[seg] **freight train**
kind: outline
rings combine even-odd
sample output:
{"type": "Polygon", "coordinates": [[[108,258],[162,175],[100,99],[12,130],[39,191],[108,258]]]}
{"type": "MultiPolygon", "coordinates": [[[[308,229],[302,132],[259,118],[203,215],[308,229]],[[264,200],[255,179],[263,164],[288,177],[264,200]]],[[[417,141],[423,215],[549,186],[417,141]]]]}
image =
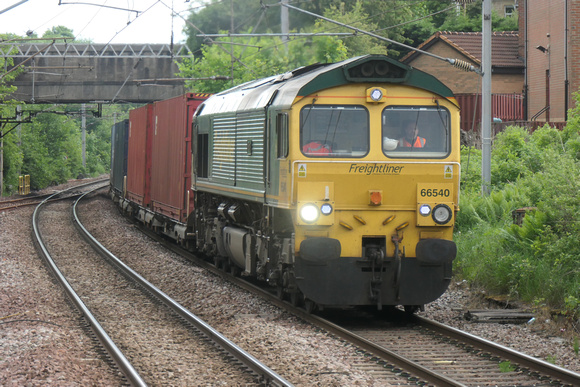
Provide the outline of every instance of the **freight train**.
{"type": "Polygon", "coordinates": [[[367,55],[335,63],[306,66],[283,74],[249,82],[211,96],[190,93],[184,96],[143,106],[130,112],[130,119],[113,127],[111,194],[119,205],[138,220],[192,250],[204,253],[219,267],[231,273],[261,280],[274,288],[279,296],[309,310],[358,306],[382,307],[399,305],[412,312],[437,299],[449,287],[456,250],[452,237],[455,215],[458,210],[460,167],[460,110],[451,90],[433,76],[381,55],[367,55]]]}

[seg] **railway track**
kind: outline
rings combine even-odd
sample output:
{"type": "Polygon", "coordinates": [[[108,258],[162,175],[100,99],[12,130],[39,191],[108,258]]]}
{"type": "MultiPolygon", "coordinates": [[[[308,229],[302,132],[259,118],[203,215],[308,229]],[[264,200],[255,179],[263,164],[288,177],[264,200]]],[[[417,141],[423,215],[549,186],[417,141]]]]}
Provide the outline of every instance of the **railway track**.
{"type": "Polygon", "coordinates": [[[345,314],[328,314],[328,319],[307,313],[304,309],[297,308],[289,302],[280,300],[279,295],[265,290],[241,279],[230,275],[174,245],[166,242],[147,230],[142,231],[175,252],[192,260],[206,269],[224,277],[241,287],[257,294],[279,307],[324,330],[358,347],[379,366],[369,370],[368,362],[360,366],[370,372],[377,374],[381,370],[402,375],[410,382],[422,385],[451,386],[509,385],[544,386],[580,386],[580,375],[573,372],[451,327],[417,316],[410,317],[401,311],[395,311],[395,318],[387,320],[383,316],[379,317],[374,316],[370,317],[368,313],[357,319],[358,312],[353,310],[345,314]]]}
{"type": "MultiPolygon", "coordinates": [[[[42,194],[44,195],[30,196],[20,198],[0,201],[0,212],[19,208],[27,206],[37,205],[45,199],[54,194],[42,194]]],[[[51,200],[64,200],[71,197],[76,193],[67,193],[68,196],[56,197],[51,200]]]]}
{"type": "Polygon", "coordinates": [[[76,201],[71,216],[67,210],[68,203],[49,203],[49,197],[34,211],[33,226],[39,249],[74,304],[78,307],[96,336],[131,385],[162,384],[183,384],[187,381],[202,380],[250,385],[268,385],[285,386],[291,384],[230,341],[210,326],[154,287],[111,254],[87,232],[76,213],[76,201]],[[219,358],[223,364],[219,371],[208,369],[207,357],[219,358]],[[111,265],[103,262],[79,235],[75,235],[74,225],[88,243],[104,255],[111,265]],[[63,241],[63,235],[67,235],[69,239],[63,241]],[[191,355],[199,352],[202,357],[191,355]],[[147,332],[144,336],[137,332],[147,332]]]}
{"type": "Polygon", "coordinates": [[[186,257],[205,269],[230,280],[238,286],[258,294],[273,304],[339,338],[358,347],[360,356],[350,358],[349,362],[365,372],[375,375],[379,380],[384,377],[391,384],[452,386],[499,385],[580,385],[580,376],[574,373],[475,337],[424,319],[414,319],[403,324],[379,318],[366,316],[360,319],[364,324],[352,324],[353,314],[349,314],[351,320],[339,318],[335,315],[328,315],[328,319],[306,313],[303,309],[295,309],[289,302],[279,300],[276,294],[266,292],[245,281],[235,278],[224,272],[180,249],[173,244],[157,239],[160,243],[186,257]],[[397,382],[391,382],[392,375],[399,378],[397,382]],[[417,342],[416,348],[411,351],[411,344],[417,342]]]}

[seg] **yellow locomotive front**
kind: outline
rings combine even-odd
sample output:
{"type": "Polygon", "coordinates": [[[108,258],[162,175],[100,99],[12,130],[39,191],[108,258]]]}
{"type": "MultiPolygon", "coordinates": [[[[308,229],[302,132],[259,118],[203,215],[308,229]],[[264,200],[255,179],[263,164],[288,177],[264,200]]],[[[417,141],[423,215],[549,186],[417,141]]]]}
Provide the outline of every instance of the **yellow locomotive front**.
{"type": "Polygon", "coordinates": [[[295,210],[295,267],[294,273],[298,289],[317,305],[403,305],[412,310],[436,299],[446,290],[452,276],[452,262],[456,254],[456,247],[452,239],[454,215],[458,208],[460,166],[459,161],[459,110],[454,99],[438,95],[429,90],[404,85],[371,82],[342,85],[322,90],[297,100],[289,117],[290,133],[290,188],[288,198],[295,210]]]}
{"type": "Polygon", "coordinates": [[[367,55],[332,64],[317,64],[272,77],[247,83],[212,96],[196,112],[192,136],[195,142],[192,169],[195,211],[188,219],[189,235],[195,236],[195,247],[213,257],[217,265],[236,273],[266,281],[281,295],[298,304],[304,298],[307,309],[361,305],[403,305],[412,310],[436,299],[445,291],[449,283],[456,251],[452,238],[454,215],[457,210],[459,179],[459,109],[451,91],[434,77],[381,55],[367,55]]]}

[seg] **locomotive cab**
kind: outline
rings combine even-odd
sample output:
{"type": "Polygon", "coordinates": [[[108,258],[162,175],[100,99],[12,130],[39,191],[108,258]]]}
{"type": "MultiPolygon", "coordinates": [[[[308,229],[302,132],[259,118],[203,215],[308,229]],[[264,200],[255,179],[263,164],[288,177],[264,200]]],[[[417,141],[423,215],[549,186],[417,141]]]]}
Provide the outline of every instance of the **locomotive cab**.
{"type": "Polygon", "coordinates": [[[194,156],[195,230],[197,247],[214,255],[220,264],[237,267],[242,274],[262,279],[277,288],[281,297],[289,296],[296,304],[305,299],[308,309],[364,305],[403,305],[413,310],[438,298],[449,287],[456,250],[452,237],[455,213],[458,209],[459,181],[459,108],[450,90],[433,77],[381,55],[368,55],[338,63],[304,68],[284,75],[242,85],[209,98],[197,112],[192,139],[198,143],[194,156]]]}
{"type": "MultiPolygon", "coordinates": [[[[455,212],[457,208],[459,174],[458,131],[458,110],[454,101],[425,90],[403,87],[399,83],[369,82],[362,74],[375,81],[378,73],[366,69],[358,71],[360,83],[319,91],[295,104],[295,119],[299,120],[298,150],[293,161],[294,187],[296,206],[296,256],[295,275],[297,287],[305,294],[310,294],[318,305],[400,305],[417,308],[439,297],[447,289],[457,248],[451,239],[455,212]],[[410,139],[405,131],[413,133],[410,139]]],[[[395,79],[400,80],[406,72],[399,70],[395,79]]]]}

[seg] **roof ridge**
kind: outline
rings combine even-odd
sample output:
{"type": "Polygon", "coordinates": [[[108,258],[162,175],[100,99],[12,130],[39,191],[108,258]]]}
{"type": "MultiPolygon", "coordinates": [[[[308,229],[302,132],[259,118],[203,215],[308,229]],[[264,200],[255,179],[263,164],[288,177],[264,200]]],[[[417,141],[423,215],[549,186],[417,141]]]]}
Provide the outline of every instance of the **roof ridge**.
{"type": "MultiPolygon", "coordinates": [[[[482,32],[477,32],[479,31],[474,32],[452,31],[438,31],[437,34],[444,35],[450,35],[459,36],[463,35],[480,36],[482,35],[482,32]]],[[[492,34],[494,36],[519,36],[519,31],[493,31],[492,34]]]]}

